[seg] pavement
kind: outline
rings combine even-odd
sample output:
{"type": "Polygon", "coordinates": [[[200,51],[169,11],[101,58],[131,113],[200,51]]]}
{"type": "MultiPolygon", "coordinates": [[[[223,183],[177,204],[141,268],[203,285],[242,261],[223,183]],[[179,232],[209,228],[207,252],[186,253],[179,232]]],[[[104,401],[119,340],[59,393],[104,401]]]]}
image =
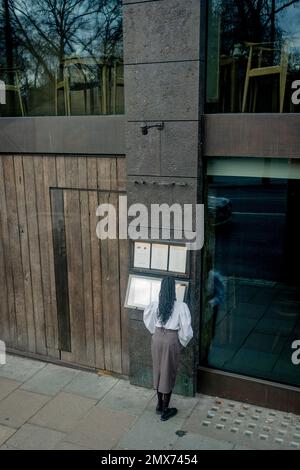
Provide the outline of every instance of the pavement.
{"type": "Polygon", "coordinates": [[[188,398],[177,396],[172,397],[172,405],[178,408],[178,416],[167,422],[161,422],[155,412],[156,400],[155,391],[132,386],[128,381],[105,375],[99,377],[96,373],[82,371],[20,357],[7,355],[7,364],[0,366],[0,450],[36,450],[129,450],[201,450],[300,449],[300,416],[208,396],[198,395],[194,398],[188,398]]]}

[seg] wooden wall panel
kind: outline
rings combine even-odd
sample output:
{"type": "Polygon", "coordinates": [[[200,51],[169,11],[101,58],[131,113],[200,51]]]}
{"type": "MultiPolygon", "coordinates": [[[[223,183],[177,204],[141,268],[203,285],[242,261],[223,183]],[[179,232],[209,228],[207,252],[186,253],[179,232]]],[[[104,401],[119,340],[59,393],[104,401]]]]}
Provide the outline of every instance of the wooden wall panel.
{"type": "Polygon", "coordinates": [[[129,369],[127,321],[127,314],[123,306],[127,281],[128,248],[127,240],[99,241],[96,235],[96,210],[100,202],[109,201],[118,206],[118,191],[126,191],[126,163],[123,157],[59,156],[37,156],[6,155],[0,157],[0,280],[2,288],[0,295],[0,334],[10,348],[40,355],[61,359],[68,362],[127,374],[129,369]],[[67,300],[70,311],[70,327],[66,323],[63,328],[70,331],[72,339],[71,352],[60,350],[58,320],[59,315],[57,302],[62,280],[56,278],[55,251],[59,254],[59,247],[54,245],[53,232],[56,207],[55,200],[51,197],[59,188],[61,190],[62,202],[61,212],[66,230],[66,271],[61,274],[67,278],[67,300]]]}

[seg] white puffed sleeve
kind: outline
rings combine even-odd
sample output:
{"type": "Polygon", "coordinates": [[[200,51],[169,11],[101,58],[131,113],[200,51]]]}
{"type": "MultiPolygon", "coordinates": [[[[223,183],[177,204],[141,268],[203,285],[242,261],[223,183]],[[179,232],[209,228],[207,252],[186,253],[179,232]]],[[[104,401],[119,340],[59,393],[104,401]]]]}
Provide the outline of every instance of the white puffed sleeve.
{"type": "Polygon", "coordinates": [[[182,303],[179,320],[180,318],[180,328],[178,332],[179,340],[182,345],[182,346],[186,347],[190,341],[193,337],[193,332],[191,324],[191,316],[190,311],[187,305],[188,304],[182,303]]]}
{"type": "Polygon", "coordinates": [[[153,302],[146,307],[143,314],[143,320],[146,327],[150,332],[152,334],[154,334],[155,330],[156,320],[157,322],[157,316],[158,304],[157,302],[153,302]]]}

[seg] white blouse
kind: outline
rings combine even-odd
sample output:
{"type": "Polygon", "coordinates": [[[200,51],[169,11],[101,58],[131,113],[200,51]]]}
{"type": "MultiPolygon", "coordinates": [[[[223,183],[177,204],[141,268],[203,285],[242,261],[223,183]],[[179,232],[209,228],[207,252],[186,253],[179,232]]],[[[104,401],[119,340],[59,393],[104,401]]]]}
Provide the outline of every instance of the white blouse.
{"type": "MultiPolygon", "coordinates": [[[[191,324],[191,316],[190,311],[186,303],[175,301],[174,306],[172,314],[168,321],[164,326],[165,329],[178,330],[179,341],[185,348],[193,337],[193,332],[191,324]]],[[[162,326],[158,317],[158,312],[159,302],[153,302],[145,308],[143,316],[144,324],[151,334],[154,334],[156,327],[162,328],[162,326]]]]}

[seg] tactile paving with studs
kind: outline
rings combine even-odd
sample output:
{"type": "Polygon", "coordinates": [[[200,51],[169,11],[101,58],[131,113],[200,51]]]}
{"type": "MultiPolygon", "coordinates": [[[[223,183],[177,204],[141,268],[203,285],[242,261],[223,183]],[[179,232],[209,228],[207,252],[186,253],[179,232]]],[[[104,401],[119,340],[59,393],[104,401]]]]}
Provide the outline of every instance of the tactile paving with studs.
{"type": "Polygon", "coordinates": [[[255,406],[212,397],[200,396],[199,404],[194,409],[192,414],[186,423],[187,431],[194,432],[211,437],[220,439],[231,442],[251,448],[292,449],[300,449],[300,416],[290,413],[281,412],[255,406]]]}

